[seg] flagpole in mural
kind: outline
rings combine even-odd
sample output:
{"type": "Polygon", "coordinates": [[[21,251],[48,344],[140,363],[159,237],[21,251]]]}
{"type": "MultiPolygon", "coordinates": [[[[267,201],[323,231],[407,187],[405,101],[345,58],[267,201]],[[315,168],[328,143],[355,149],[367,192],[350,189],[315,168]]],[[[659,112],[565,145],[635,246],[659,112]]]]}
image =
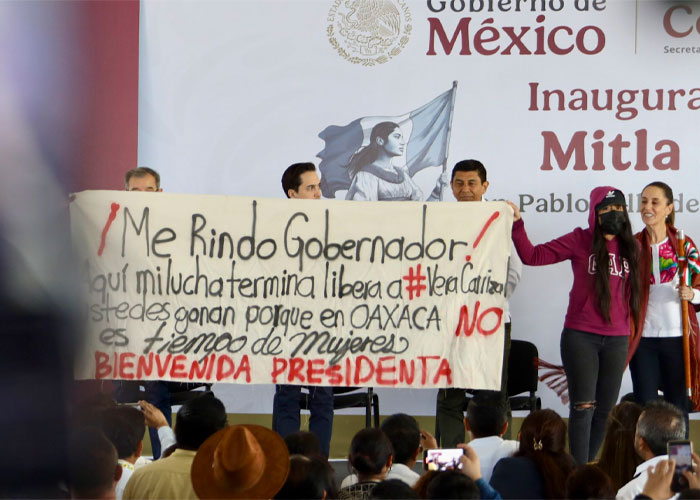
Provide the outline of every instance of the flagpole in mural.
{"type": "Polygon", "coordinates": [[[405,114],[396,116],[368,116],[359,118],[344,126],[330,125],[318,134],[325,143],[325,148],[316,155],[321,159],[319,167],[322,174],[321,185],[323,196],[327,198],[335,198],[337,191],[347,190],[346,199],[367,200],[436,200],[441,198],[444,186],[443,174],[437,179],[435,189],[426,198],[412,179],[417,172],[429,167],[441,167],[444,175],[447,168],[447,159],[457,85],[454,80],[452,88],[419,108],[405,114]]]}
{"type": "MultiPolygon", "coordinates": [[[[449,144],[451,136],[452,127],[452,123],[454,114],[453,112],[456,98],[456,93],[458,82],[457,80],[453,81],[451,109],[449,122],[447,132],[447,137],[445,154],[442,171],[444,175],[447,171],[447,159],[449,156],[449,144]]],[[[440,184],[439,199],[441,202],[444,198],[444,184],[440,184]]]]}

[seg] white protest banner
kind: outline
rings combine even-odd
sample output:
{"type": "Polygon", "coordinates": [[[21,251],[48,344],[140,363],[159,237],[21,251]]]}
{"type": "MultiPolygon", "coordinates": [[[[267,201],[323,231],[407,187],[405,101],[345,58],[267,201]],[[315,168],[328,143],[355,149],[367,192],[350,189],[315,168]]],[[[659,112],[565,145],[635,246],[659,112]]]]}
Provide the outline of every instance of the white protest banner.
{"type": "Polygon", "coordinates": [[[87,300],[88,336],[76,367],[76,378],[201,381],[246,384],[292,383],[296,384],[411,387],[467,387],[491,389],[499,388],[504,334],[503,305],[513,211],[504,203],[379,203],[257,199],[241,197],[90,191],[77,194],[70,208],[74,244],[80,255],[87,300]]]}

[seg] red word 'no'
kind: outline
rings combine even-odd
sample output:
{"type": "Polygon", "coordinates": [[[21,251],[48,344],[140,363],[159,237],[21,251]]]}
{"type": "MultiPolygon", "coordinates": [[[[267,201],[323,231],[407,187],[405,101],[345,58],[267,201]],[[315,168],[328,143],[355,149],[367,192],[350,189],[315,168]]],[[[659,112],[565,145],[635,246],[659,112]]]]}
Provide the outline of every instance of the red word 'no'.
{"type": "Polygon", "coordinates": [[[455,332],[455,336],[460,336],[460,330],[466,337],[471,336],[475,328],[482,335],[487,336],[496,332],[502,323],[503,310],[501,308],[493,307],[487,309],[479,314],[480,301],[477,301],[475,305],[472,318],[470,323],[468,306],[464,305],[460,308],[458,324],[455,332]],[[495,324],[491,328],[487,328],[492,320],[486,321],[487,327],[483,326],[485,321],[489,316],[495,316],[495,324]]]}

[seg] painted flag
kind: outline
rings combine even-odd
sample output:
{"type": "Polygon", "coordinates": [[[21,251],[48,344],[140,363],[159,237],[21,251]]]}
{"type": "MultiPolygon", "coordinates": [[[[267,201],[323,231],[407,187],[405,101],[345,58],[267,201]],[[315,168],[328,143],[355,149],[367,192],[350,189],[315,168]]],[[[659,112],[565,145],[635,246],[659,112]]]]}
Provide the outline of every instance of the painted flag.
{"type": "Polygon", "coordinates": [[[358,118],[345,126],[327,126],[318,136],[325,141],[325,148],[316,155],[322,160],[318,167],[322,173],[321,184],[322,195],[327,198],[334,198],[336,191],[349,189],[351,181],[347,166],[353,154],[362,147],[368,145],[372,128],[379,123],[389,121],[397,123],[402,129],[404,137],[408,137],[404,155],[396,159],[394,165],[399,166],[407,165],[412,177],[419,171],[427,167],[444,165],[447,159],[450,127],[456,86],[452,88],[418,109],[399,116],[374,116],[358,118]]]}

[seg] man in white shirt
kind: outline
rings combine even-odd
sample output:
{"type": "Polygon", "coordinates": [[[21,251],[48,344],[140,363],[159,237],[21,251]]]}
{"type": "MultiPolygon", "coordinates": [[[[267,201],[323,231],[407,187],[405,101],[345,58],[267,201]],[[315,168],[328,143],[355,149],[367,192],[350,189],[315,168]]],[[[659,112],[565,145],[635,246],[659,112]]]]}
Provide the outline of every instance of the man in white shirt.
{"type": "Polygon", "coordinates": [[[117,406],[106,410],[101,415],[100,420],[101,428],[105,435],[113,444],[117,452],[118,464],[122,469],[121,476],[116,486],[116,500],[121,500],[125,487],[134,470],[134,465],[137,459],[141,456],[143,444],[143,438],[146,428],[144,414],[133,406],[117,406]]]}
{"type": "Polygon", "coordinates": [[[510,457],[518,450],[518,442],[513,440],[505,440],[501,438],[508,428],[506,400],[500,392],[490,391],[480,391],[469,401],[465,423],[465,427],[469,434],[470,439],[469,444],[476,452],[480,463],[481,475],[485,481],[489,482],[495,465],[501,458],[510,457]]]}
{"type": "Polygon", "coordinates": [[[176,443],[174,433],[168,425],[167,421],[161,411],[146,401],[140,401],[139,403],[143,411],[131,406],[119,406],[105,410],[102,414],[100,420],[102,431],[115,447],[117,451],[119,465],[122,469],[122,474],[116,486],[116,500],[121,500],[126,485],[134,471],[138,467],[137,462],[141,456],[146,425],[156,429],[164,449],[176,443]]]}
{"type": "MultiPolygon", "coordinates": [[[[151,441],[153,457],[157,459],[168,446],[173,444],[174,440],[170,439],[165,443],[161,442],[160,434],[167,431],[172,421],[171,393],[186,392],[204,384],[196,383],[173,382],[158,380],[143,381],[127,380],[115,381],[115,399],[121,403],[134,403],[138,400],[144,398],[158,409],[165,416],[167,425],[161,431],[149,425],[149,433],[151,441]],[[144,386],[145,394],[141,392],[140,386],[144,386]]],[[[125,190],[132,192],[149,192],[158,193],[162,191],[160,174],[149,167],[136,167],[125,173],[125,190]]]]}
{"type": "Polygon", "coordinates": [[[68,483],[71,499],[92,499],[115,500],[115,487],[122,473],[122,469],[117,462],[117,452],[114,446],[106,436],[97,428],[87,427],[75,431],[69,440],[67,461],[68,483]]]}
{"type": "Polygon", "coordinates": [[[686,428],[683,413],[676,407],[662,400],[658,400],[648,404],[640,416],[637,424],[635,436],[635,447],[637,454],[645,461],[637,467],[634,477],[617,492],[616,500],[632,500],[643,491],[648,475],[648,469],[662,460],[667,459],[667,445],[669,441],[685,439],[685,432],[686,428]]]}
{"type": "Polygon", "coordinates": [[[387,479],[398,479],[413,487],[420,476],[412,470],[417,461],[422,459],[421,455],[424,449],[438,448],[433,436],[425,430],[421,430],[415,418],[406,414],[400,413],[391,416],[382,423],[381,429],[387,436],[391,442],[394,449],[393,461],[391,469],[387,475],[387,479]]]}
{"type": "Polygon", "coordinates": [[[224,404],[210,393],[205,393],[188,401],[178,410],[175,431],[177,448],[170,456],[157,460],[152,463],[136,469],[126,485],[123,495],[123,499],[162,499],[160,498],[194,500],[198,498],[194,491],[190,472],[196,452],[208,437],[227,426],[227,416],[224,404]]]}
{"type": "MultiPolygon", "coordinates": [[[[333,403],[334,399],[332,386],[308,386],[310,419],[309,420],[309,431],[317,436],[320,444],[322,453],[328,457],[330,453],[330,444],[334,413],[333,403]]],[[[272,428],[284,438],[300,430],[300,408],[301,386],[280,384],[276,388],[273,400],[273,423],[272,428]]],[[[288,199],[311,200],[321,200],[320,180],[314,164],[309,162],[291,164],[282,175],[281,183],[284,192],[288,199]]]]}
{"type": "MultiPolygon", "coordinates": [[[[453,448],[465,441],[464,414],[464,407],[466,403],[465,389],[459,388],[448,388],[438,390],[437,403],[436,428],[439,432],[440,443],[442,448],[453,448]]],[[[486,169],[480,161],[471,159],[460,161],[454,166],[450,183],[454,198],[460,202],[481,202],[489,186],[486,169]]],[[[511,244],[511,255],[509,259],[505,290],[505,297],[510,298],[520,280],[522,269],[522,263],[511,244]]],[[[507,367],[510,349],[511,320],[507,300],[504,308],[505,328],[505,337],[501,387],[501,391],[506,397],[507,381],[507,367]]],[[[508,415],[510,410],[508,406],[508,415]]]]}

